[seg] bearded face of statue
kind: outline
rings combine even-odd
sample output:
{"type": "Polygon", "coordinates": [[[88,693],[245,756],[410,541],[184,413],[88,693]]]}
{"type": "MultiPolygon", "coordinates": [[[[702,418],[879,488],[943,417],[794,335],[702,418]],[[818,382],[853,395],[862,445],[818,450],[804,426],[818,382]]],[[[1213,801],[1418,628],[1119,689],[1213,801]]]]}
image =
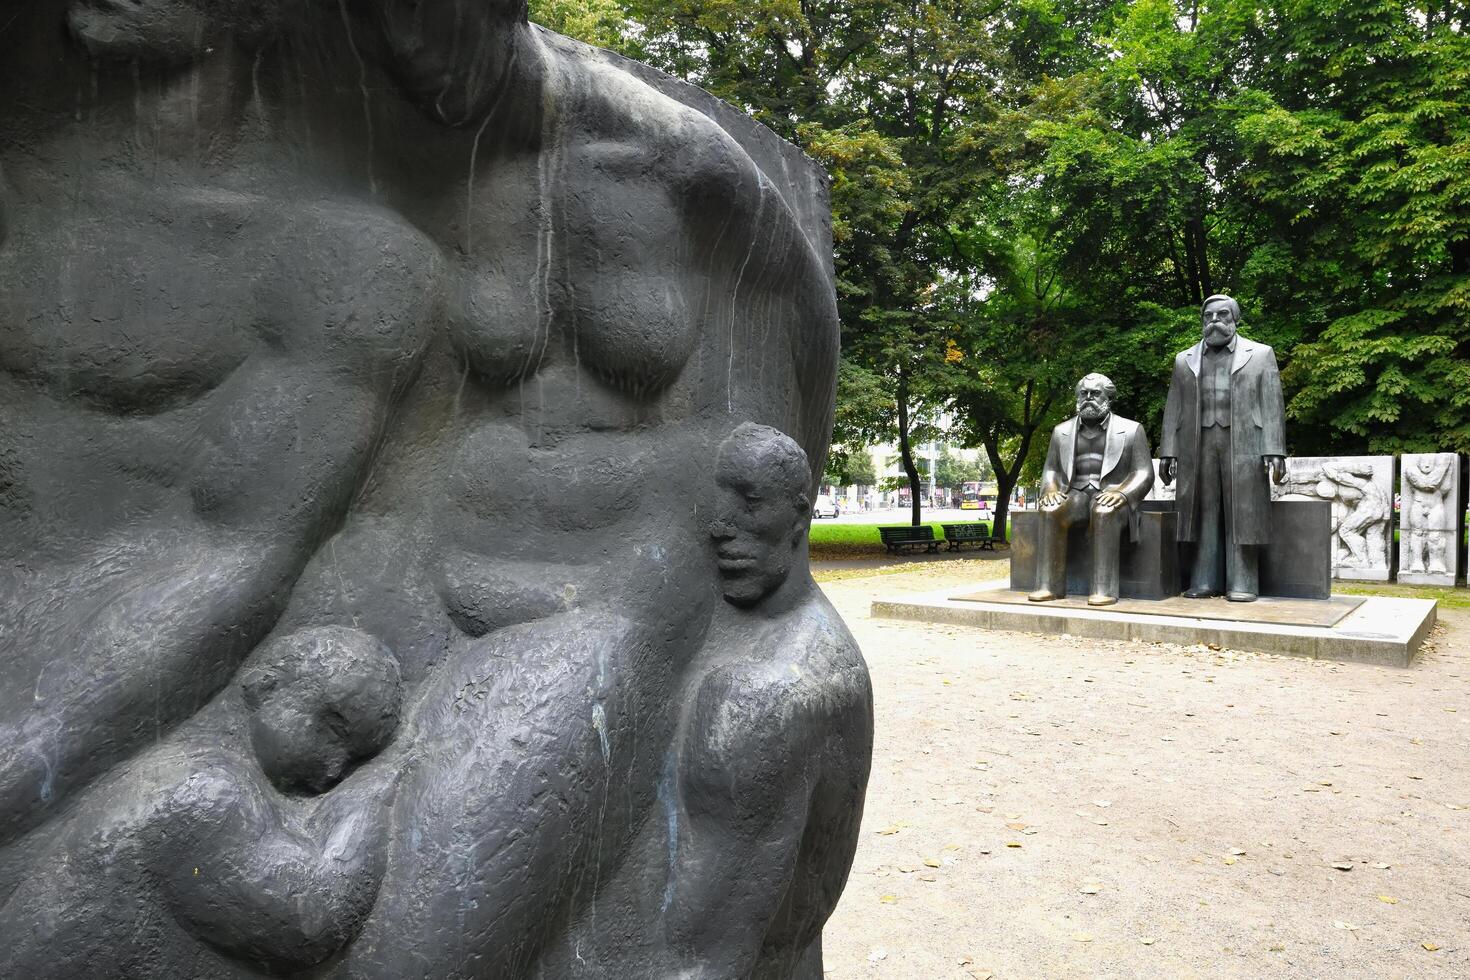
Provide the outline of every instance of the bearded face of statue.
{"type": "Polygon", "coordinates": [[[77,0],[68,11],[68,23],[74,37],[96,58],[185,64],[197,60],[226,38],[245,40],[266,34],[279,22],[283,0],[77,0]]]}

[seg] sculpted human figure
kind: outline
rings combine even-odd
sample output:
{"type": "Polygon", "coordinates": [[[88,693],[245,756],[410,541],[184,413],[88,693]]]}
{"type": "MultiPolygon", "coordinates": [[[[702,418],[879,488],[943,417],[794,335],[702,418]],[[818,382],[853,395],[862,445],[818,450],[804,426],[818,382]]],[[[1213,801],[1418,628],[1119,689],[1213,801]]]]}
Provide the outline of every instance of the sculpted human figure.
{"type": "Polygon", "coordinates": [[[1334,515],[1337,543],[1349,556],[1340,562],[1344,567],[1369,568],[1385,566],[1387,561],[1387,529],[1392,516],[1392,505],[1388,493],[1376,481],[1373,467],[1369,465],[1356,469],[1349,465],[1326,461],[1322,465],[1323,480],[1332,491],[1330,495],[1340,502],[1341,511],[1334,515]]]}
{"type": "Polygon", "coordinates": [[[871,754],[872,712],[868,671],[855,642],[809,576],[805,554],[812,476],[806,455],[793,440],[773,428],[745,423],[720,445],[710,531],[726,604],[716,611],[708,643],[692,677],[680,736],[678,856],[666,906],[669,939],[689,976],[819,975],[816,938],[841,892],[854,850],[871,754]],[[768,892],[787,896],[780,911],[750,899],[768,892]]]}
{"type": "Polygon", "coordinates": [[[1404,476],[1409,492],[1404,521],[1406,571],[1434,574],[1448,574],[1450,549],[1455,527],[1453,508],[1448,499],[1453,488],[1452,468],[1456,461],[1454,456],[1438,456],[1425,454],[1404,465],[1404,476]]]}
{"type": "MultiPolygon", "coordinates": [[[[610,57],[528,25],[522,0],[137,0],[127,3],[33,0],[0,34],[0,411],[0,654],[13,678],[0,694],[0,975],[181,977],[658,976],[688,962],[753,962],[756,976],[818,976],[827,892],[745,890],[738,912],[805,924],[747,959],[716,933],[679,931],[659,912],[681,856],[665,805],[680,792],[668,764],[683,744],[681,704],[724,603],[708,540],[708,451],[742,418],[791,431],[814,461],[825,453],[835,381],[836,313],[825,243],[726,125],[610,57]],[[92,878],[53,875],[61,855],[92,878]]],[[[855,831],[838,818],[807,823],[800,866],[829,885],[855,831]]],[[[736,673],[729,697],[759,701],[762,678],[736,673]]],[[[814,808],[823,793],[798,780],[792,791],[814,808]]]]}
{"type": "Polygon", "coordinates": [[[1043,471],[1038,526],[1037,588],[1027,597],[1034,602],[1052,601],[1066,596],[1066,555],[1068,531],[1075,523],[1088,524],[1091,564],[1091,589],[1088,605],[1101,606],[1117,603],[1119,592],[1119,568],[1121,537],[1125,532],[1136,536],[1137,509],[1155,482],[1152,455],[1142,428],[1137,422],[1112,414],[1111,405],[1117,390],[1108,377],[1094,373],[1083,378],[1076,387],[1077,415],[1054,428],[1043,471]]]}
{"type": "Polygon", "coordinates": [[[1284,402],[1274,350],[1239,335],[1240,306],[1227,295],[1210,296],[1202,307],[1203,335],[1199,343],[1176,356],[1165,411],[1160,452],[1164,482],[1177,480],[1178,540],[1196,543],[1186,598],[1206,598],[1223,594],[1233,602],[1255,601],[1259,593],[1259,548],[1270,541],[1270,482],[1281,483],[1285,477],[1284,402]]]}

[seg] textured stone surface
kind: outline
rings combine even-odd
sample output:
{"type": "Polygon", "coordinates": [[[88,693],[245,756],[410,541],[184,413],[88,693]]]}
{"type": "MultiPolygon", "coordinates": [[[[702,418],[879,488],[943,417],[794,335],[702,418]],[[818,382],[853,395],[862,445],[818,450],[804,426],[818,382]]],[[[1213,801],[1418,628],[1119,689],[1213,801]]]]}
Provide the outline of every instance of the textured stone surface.
{"type": "Polygon", "coordinates": [[[838,335],[823,176],[793,148],[698,90],[528,25],[517,1],[29,0],[0,21],[0,663],[0,976],[37,978],[786,976],[821,977],[820,930],[846,878],[867,774],[871,718],[865,669],[851,639],[806,574],[805,517],[831,428],[838,335]]]}
{"type": "Polygon", "coordinates": [[[1390,550],[1394,494],[1393,481],[1394,459],[1387,456],[1355,456],[1351,457],[1293,457],[1287,460],[1287,479],[1272,491],[1277,499],[1288,496],[1328,500],[1331,504],[1332,563],[1334,578],[1386,581],[1390,578],[1390,550]]]}
{"type": "Polygon", "coordinates": [[[1460,458],[1457,454],[1409,454],[1401,457],[1399,566],[1398,579],[1401,583],[1454,586],[1460,571],[1460,534],[1463,516],[1460,458]]]}

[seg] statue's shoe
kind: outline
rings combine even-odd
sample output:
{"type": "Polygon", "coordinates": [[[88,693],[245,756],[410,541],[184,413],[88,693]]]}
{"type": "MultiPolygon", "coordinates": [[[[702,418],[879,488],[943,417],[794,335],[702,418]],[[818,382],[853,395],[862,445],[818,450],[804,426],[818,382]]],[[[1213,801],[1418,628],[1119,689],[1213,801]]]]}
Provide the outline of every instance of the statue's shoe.
{"type": "Polygon", "coordinates": [[[1229,602],[1252,602],[1256,601],[1258,597],[1256,593],[1244,591],[1230,591],[1226,597],[1229,602]]]}
{"type": "Polygon", "coordinates": [[[1028,600],[1032,602],[1040,602],[1053,601],[1064,597],[1049,590],[1043,589],[1031,592],[1028,596],[1028,600]]]}
{"type": "Polygon", "coordinates": [[[1217,597],[1219,593],[1209,589],[1199,589],[1191,588],[1186,590],[1182,593],[1183,597],[1191,599],[1204,599],[1217,597]]]}
{"type": "Polygon", "coordinates": [[[1094,594],[1089,596],[1087,602],[1089,606],[1106,606],[1116,604],[1118,601],[1117,597],[1103,594],[1094,594]]]}

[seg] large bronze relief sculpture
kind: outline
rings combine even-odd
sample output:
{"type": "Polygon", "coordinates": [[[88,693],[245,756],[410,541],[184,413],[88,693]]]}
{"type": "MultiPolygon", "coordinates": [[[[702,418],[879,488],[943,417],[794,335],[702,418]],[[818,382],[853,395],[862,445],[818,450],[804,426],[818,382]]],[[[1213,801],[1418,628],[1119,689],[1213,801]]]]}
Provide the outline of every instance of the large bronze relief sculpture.
{"type": "Polygon", "coordinates": [[[600,977],[821,975],[820,933],[851,863],[871,747],[871,700],[861,656],[805,571],[805,505],[827,447],[835,383],[836,317],[821,177],[798,153],[701,92],[528,25],[522,0],[28,0],[8,12],[0,47],[0,595],[0,975],[35,977],[600,977]]]}

